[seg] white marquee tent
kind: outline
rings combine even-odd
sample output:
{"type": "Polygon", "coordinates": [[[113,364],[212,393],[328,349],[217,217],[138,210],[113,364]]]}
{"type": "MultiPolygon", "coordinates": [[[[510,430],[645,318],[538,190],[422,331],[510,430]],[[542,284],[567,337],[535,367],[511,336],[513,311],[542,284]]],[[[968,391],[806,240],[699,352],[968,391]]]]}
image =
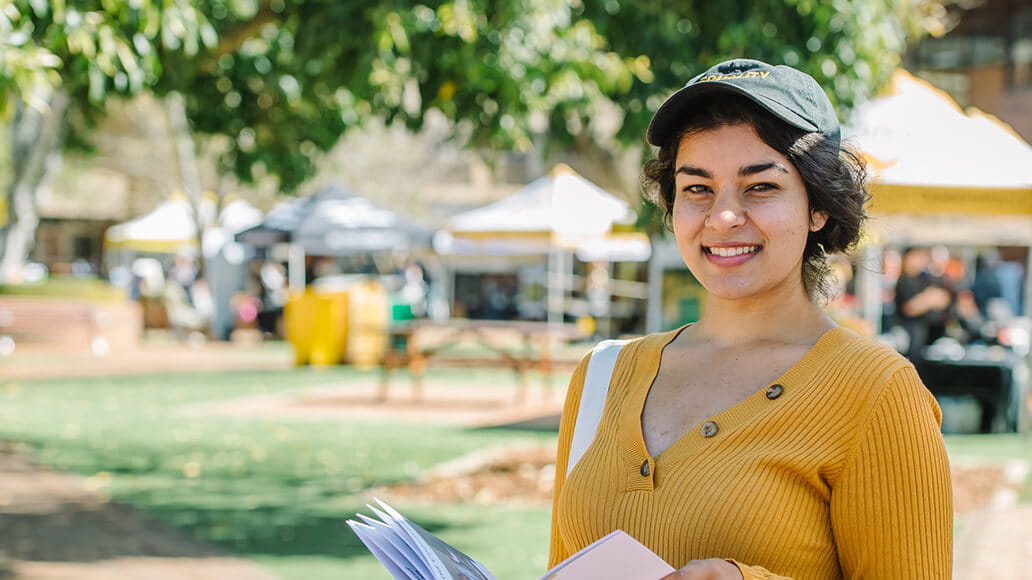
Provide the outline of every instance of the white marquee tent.
{"type": "Polygon", "coordinates": [[[447,229],[457,235],[533,233],[555,236],[600,236],[608,232],[614,223],[625,223],[632,218],[629,205],[581,176],[565,164],[558,164],[547,175],[535,180],[514,194],[497,202],[453,217],[447,224],[447,229]]]}
{"type": "Polygon", "coordinates": [[[149,212],[125,222],[110,227],[105,233],[105,246],[110,251],[124,250],[132,252],[161,253],[196,252],[199,238],[198,223],[206,229],[219,228],[232,234],[261,222],[263,215],[260,210],[242,198],[230,196],[216,216],[217,200],[212,193],[202,197],[200,210],[196,212],[184,194],[175,192],[149,212]]]}
{"type": "Polygon", "coordinates": [[[185,250],[198,250],[198,234],[197,223],[193,208],[185,196],[180,193],[174,193],[148,213],[123,223],[112,226],[105,232],[105,247],[110,250],[128,250],[141,252],[174,253],[185,250]]]}
{"type": "Polygon", "coordinates": [[[574,254],[583,260],[646,261],[651,252],[648,238],[643,234],[612,234],[614,225],[633,223],[634,212],[628,203],[603,190],[564,164],[558,164],[550,172],[510,196],[491,204],[454,216],[435,237],[434,248],[440,255],[452,257],[453,263],[463,259],[480,259],[499,264],[503,255],[511,258],[548,256],[548,314],[551,321],[560,320],[563,314],[566,293],[571,285],[569,278],[574,254]]]}

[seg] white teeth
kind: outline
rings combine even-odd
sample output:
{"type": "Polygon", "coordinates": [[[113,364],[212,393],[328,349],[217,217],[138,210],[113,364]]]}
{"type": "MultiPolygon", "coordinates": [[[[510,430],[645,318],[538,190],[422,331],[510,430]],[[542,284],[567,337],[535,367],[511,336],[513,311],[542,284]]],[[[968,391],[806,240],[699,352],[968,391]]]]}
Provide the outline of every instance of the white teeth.
{"type": "Polygon", "coordinates": [[[723,257],[731,257],[754,252],[758,250],[758,246],[741,246],[739,247],[712,247],[708,248],[711,253],[723,257]]]}

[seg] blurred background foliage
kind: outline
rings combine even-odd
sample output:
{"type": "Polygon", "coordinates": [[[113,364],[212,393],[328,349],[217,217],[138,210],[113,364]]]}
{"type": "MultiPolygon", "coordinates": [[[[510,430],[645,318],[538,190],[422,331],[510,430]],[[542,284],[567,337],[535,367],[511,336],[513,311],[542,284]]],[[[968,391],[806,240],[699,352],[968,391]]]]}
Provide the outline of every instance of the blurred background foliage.
{"type": "MultiPolygon", "coordinates": [[[[652,0],[391,0],[0,0],[0,122],[9,124],[11,140],[0,147],[0,280],[17,281],[31,250],[38,219],[35,200],[59,165],[63,149],[91,150],[99,122],[115,103],[143,93],[159,97],[166,108],[177,153],[161,157],[194,204],[200,203],[195,150],[231,181],[296,192],[321,169],[320,163],[350,129],[384,123],[419,130],[432,118],[445,117],[453,144],[476,152],[488,164],[507,152],[542,158],[558,152],[575,151],[606,165],[616,153],[636,150],[649,154],[643,138],[648,121],[665,96],[720,59],[746,56],[795,66],[810,72],[827,88],[844,119],[850,107],[876,93],[898,66],[908,43],[928,34],[941,35],[951,26],[945,5],[956,0],[734,0],[719,2],[652,0]]],[[[645,203],[638,228],[652,233],[663,230],[659,215],[645,203]]]]}
{"type": "Polygon", "coordinates": [[[799,66],[821,80],[843,110],[876,91],[899,62],[907,40],[946,29],[943,4],[927,0],[738,0],[725,2],[510,0],[393,1],[279,0],[0,0],[0,103],[9,118],[23,102],[44,111],[54,90],[71,96],[67,117],[74,135],[88,134],[89,125],[111,97],[146,91],[182,94],[192,131],[221,138],[221,167],[246,182],[266,176],[277,177],[283,190],[294,190],[315,172],[317,155],[330,149],[349,127],[359,126],[374,117],[419,129],[428,110],[439,110],[455,123],[455,134],[473,147],[501,150],[527,150],[539,143],[568,148],[590,140],[611,147],[640,142],[649,117],[664,95],[717,60],[741,55],[799,66]],[[600,108],[614,101],[622,116],[618,123],[600,127],[600,108]]]}

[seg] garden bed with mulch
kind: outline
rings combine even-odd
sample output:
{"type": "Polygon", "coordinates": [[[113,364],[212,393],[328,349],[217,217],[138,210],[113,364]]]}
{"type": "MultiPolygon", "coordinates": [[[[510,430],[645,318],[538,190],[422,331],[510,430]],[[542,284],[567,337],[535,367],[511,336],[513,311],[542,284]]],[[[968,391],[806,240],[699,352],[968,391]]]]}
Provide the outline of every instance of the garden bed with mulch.
{"type": "MultiPolygon", "coordinates": [[[[551,502],[554,480],[555,448],[538,446],[534,447],[510,447],[481,451],[442,465],[428,472],[418,482],[402,483],[373,490],[373,494],[431,503],[463,503],[492,504],[501,502],[547,504],[551,502]]],[[[1015,492],[1020,484],[1009,481],[1005,465],[952,465],[951,470],[954,492],[954,510],[959,516],[988,507],[1002,493],[1015,492]]]]}

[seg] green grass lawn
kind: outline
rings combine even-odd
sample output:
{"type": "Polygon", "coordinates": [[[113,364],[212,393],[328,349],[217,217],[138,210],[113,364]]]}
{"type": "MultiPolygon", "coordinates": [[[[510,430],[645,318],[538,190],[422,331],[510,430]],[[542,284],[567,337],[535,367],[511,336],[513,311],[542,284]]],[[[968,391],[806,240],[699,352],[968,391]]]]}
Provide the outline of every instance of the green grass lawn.
{"type": "MultiPolygon", "coordinates": [[[[276,372],[201,373],[111,378],[0,383],[0,439],[23,441],[51,466],[83,474],[102,492],[167,521],[198,538],[212,542],[258,562],[287,579],[386,578],[386,573],[343,522],[365,506],[370,486],[411,479],[430,466],[484,447],[509,443],[551,442],[555,433],[499,429],[476,429],[418,424],[368,423],[345,419],[303,420],[193,416],[183,411],[188,404],[272,393],[369,378],[359,371],[343,368],[276,372]]],[[[401,505],[396,506],[427,528],[481,560],[500,577],[533,577],[545,567],[549,516],[547,508],[401,505]]],[[[483,384],[511,388],[512,377],[498,374],[483,384]]],[[[484,382],[483,375],[453,373],[452,380],[484,382]]]]}
{"type": "MultiPolygon", "coordinates": [[[[111,378],[16,382],[0,380],[0,439],[24,441],[46,464],[82,474],[101,492],[169,522],[192,535],[256,561],[287,580],[387,578],[387,574],[344,524],[344,520],[365,509],[371,486],[412,479],[430,466],[488,446],[529,442],[552,443],[555,433],[499,429],[474,429],[420,424],[363,422],[345,419],[319,420],[201,416],[184,412],[190,404],[277,393],[330,384],[345,385],[370,378],[368,373],[344,367],[270,372],[187,373],[111,378]]],[[[500,578],[532,578],[545,568],[549,511],[546,507],[399,504],[395,506],[426,528],[482,561],[500,578]]],[[[948,435],[947,444],[952,459],[967,461],[1032,460],[1032,437],[1025,435],[948,435]]],[[[511,390],[514,378],[507,372],[432,371],[430,376],[511,390]]],[[[1027,484],[1022,500],[1032,501],[1027,484]]]]}
{"type": "Polygon", "coordinates": [[[0,295],[58,298],[73,298],[102,301],[120,301],[126,299],[126,292],[105,280],[90,276],[79,278],[68,276],[53,276],[39,283],[31,284],[0,285],[0,295]]]}
{"type": "MultiPolygon", "coordinates": [[[[969,435],[949,435],[945,437],[948,451],[952,461],[960,463],[978,463],[1001,464],[1015,460],[1024,462],[1028,467],[1032,467],[1032,432],[1018,434],[1008,433],[969,435]]],[[[1024,503],[1032,503],[1032,469],[1029,469],[1025,479],[1018,489],[1018,501],[1024,503]]]]}

